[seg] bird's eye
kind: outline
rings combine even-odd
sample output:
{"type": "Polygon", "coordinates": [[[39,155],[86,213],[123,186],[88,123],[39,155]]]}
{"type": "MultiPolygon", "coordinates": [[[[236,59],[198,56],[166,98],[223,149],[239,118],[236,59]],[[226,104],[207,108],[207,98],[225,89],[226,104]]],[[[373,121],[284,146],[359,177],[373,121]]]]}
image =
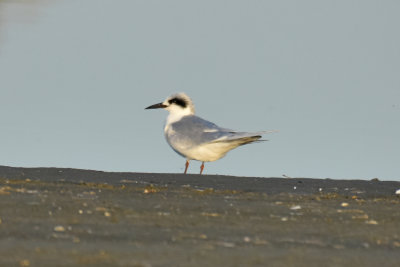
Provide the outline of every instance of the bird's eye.
{"type": "Polygon", "coordinates": [[[174,99],[171,99],[167,102],[170,104],[175,104],[183,108],[185,108],[187,105],[186,101],[182,99],[176,98],[172,98],[174,99]]]}

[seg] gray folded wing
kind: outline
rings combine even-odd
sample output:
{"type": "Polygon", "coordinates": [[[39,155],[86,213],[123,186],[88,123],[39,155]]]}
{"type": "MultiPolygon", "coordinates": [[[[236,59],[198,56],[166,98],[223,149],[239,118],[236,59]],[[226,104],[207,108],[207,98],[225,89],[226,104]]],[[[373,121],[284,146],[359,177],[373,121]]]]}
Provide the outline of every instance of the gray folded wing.
{"type": "Polygon", "coordinates": [[[258,140],[263,132],[252,133],[244,132],[236,132],[232,130],[220,127],[213,123],[196,116],[192,115],[184,117],[180,120],[170,125],[174,133],[174,136],[170,138],[177,140],[182,144],[184,143],[188,146],[195,146],[206,143],[221,142],[236,142],[240,145],[247,144],[258,140]]]}

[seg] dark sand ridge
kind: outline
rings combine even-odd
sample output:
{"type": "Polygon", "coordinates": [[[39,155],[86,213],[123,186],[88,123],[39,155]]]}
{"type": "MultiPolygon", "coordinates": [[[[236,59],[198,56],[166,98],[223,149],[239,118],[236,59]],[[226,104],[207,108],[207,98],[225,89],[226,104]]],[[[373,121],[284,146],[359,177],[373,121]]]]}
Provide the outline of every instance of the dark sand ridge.
{"type": "Polygon", "coordinates": [[[385,181],[343,180],[295,178],[262,178],[207,175],[160,174],[144,173],[115,173],[70,169],[46,168],[14,168],[0,166],[0,266],[311,266],[323,265],[328,266],[398,266],[400,261],[400,196],[394,193],[400,188],[400,182],[385,181]]]}

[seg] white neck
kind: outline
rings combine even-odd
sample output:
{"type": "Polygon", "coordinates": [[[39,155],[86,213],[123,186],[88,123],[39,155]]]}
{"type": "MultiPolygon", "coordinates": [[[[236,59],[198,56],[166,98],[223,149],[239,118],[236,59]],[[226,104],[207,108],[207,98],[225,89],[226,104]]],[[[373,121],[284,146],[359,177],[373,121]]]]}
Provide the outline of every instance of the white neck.
{"type": "Polygon", "coordinates": [[[177,112],[170,112],[166,120],[166,125],[168,125],[175,122],[179,121],[182,117],[190,115],[194,115],[193,114],[189,109],[184,109],[177,112]]]}
{"type": "MultiPolygon", "coordinates": [[[[169,114],[167,117],[165,126],[164,131],[166,132],[171,124],[178,121],[184,117],[189,115],[193,115],[194,114],[193,110],[189,109],[190,108],[180,109],[182,108],[177,109],[173,108],[174,109],[169,109],[169,114]]],[[[168,111],[168,108],[167,109],[168,111]]]]}

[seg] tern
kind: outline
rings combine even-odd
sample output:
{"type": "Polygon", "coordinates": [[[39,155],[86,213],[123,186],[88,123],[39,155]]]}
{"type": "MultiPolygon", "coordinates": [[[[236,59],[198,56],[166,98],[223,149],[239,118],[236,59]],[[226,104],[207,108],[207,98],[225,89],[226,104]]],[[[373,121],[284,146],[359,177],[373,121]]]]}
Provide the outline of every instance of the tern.
{"type": "Polygon", "coordinates": [[[165,137],[168,143],[174,151],[186,159],[184,175],[188,169],[190,160],[194,160],[201,161],[200,174],[202,174],[204,167],[204,162],[210,162],[215,161],[223,157],[231,150],[239,146],[252,143],[267,140],[260,140],[263,134],[273,131],[249,132],[240,132],[229,129],[222,128],[211,122],[201,118],[195,115],[195,110],[193,102],[189,96],[184,93],[178,93],[170,96],[163,102],[146,107],[145,109],[157,109],[161,108],[170,112],[166,120],[164,131],[165,137]]]}

